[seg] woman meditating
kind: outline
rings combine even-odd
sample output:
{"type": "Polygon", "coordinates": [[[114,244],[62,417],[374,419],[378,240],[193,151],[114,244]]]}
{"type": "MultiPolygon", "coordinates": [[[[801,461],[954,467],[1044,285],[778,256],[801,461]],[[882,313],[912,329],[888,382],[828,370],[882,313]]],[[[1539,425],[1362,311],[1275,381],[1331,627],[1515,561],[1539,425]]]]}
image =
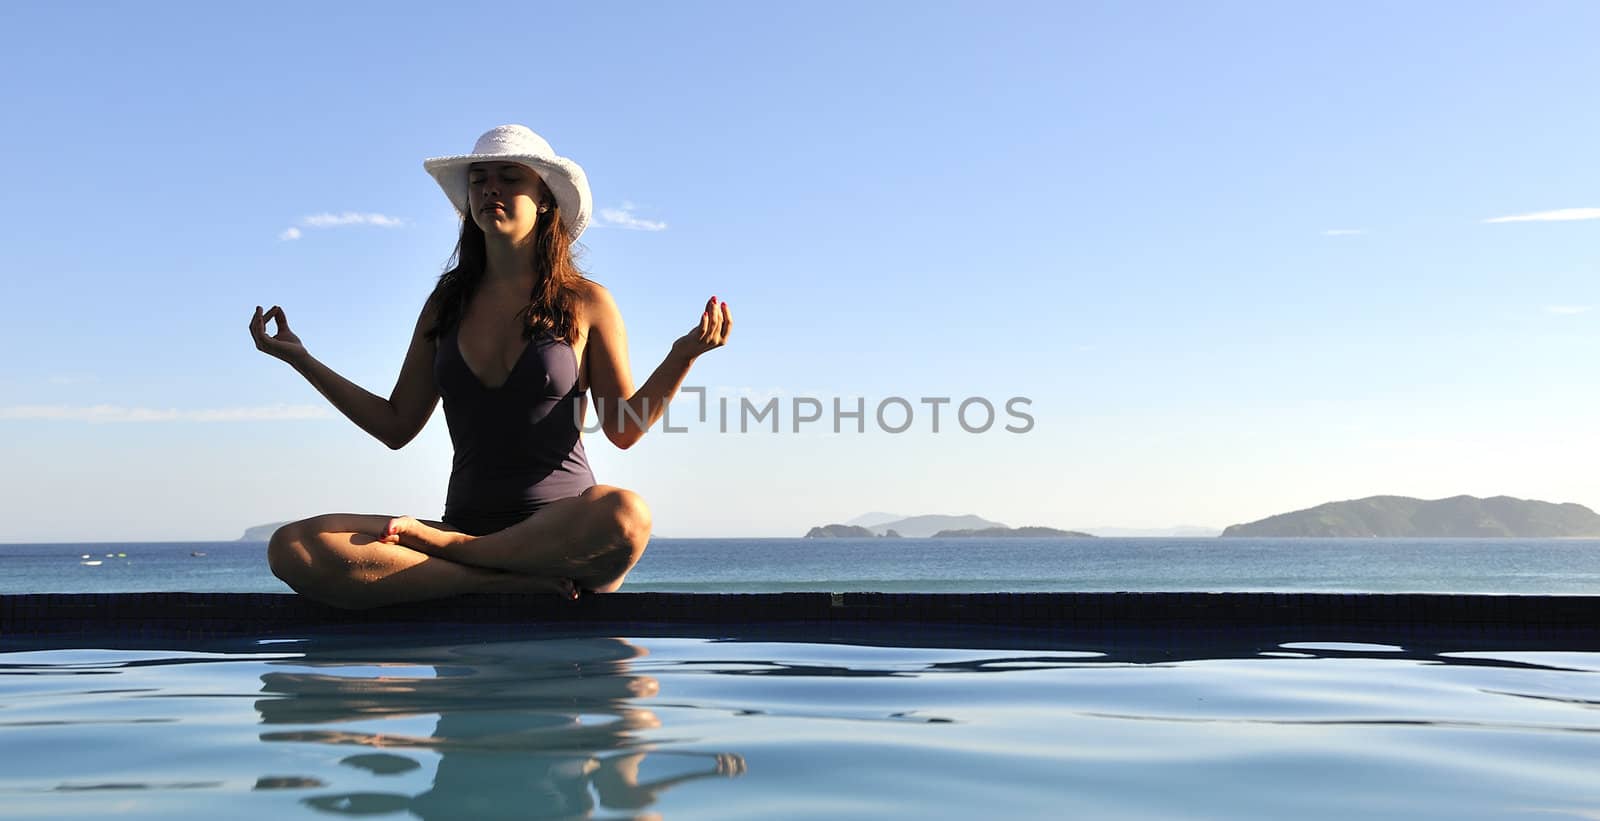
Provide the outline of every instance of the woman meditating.
{"type": "Polygon", "coordinates": [[[698,356],[727,343],[732,321],[728,306],[711,296],[696,326],[674,342],[664,361],[636,391],[630,373],[623,320],[608,291],[582,274],[572,261],[571,246],[588,224],[592,202],[584,171],[528,128],[512,125],[494,128],[479,138],[472,154],[428,159],[423,164],[464,218],[452,268],[443,274],[422,309],[394,389],[387,400],[356,386],[313,357],[292,331],[281,307],[256,308],[250,328],[258,349],[291,365],[349,419],[391,448],[401,448],[419,434],[442,397],[454,454],[444,513],[438,522],[405,516],[327,514],[291,523],[273,533],[267,552],[272,572],[299,593],[337,607],[360,608],[479,592],[546,591],[566,597],[617,590],[646,547],[651,527],[650,512],[637,493],[595,483],[580,436],[590,394],[606,438],[623,450],[636,443],[665,410],[698,356]]]}

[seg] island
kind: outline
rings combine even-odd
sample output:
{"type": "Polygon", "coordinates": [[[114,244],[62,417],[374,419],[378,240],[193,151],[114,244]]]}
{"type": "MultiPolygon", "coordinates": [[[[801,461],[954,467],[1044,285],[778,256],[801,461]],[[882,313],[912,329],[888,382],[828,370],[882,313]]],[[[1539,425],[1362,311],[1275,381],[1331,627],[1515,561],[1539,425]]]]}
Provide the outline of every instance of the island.
{"type": "Polygon", "coordinates": [[[285,521],[260,525],[247,528],[244,533],[238,540],[242,542],[268,542],[273,532],[289,522],[285,521]]]}
{"type": "Polygon", "coordinates": [[[1482,498],[1463,495],[1430,501],[1402,496],[1378,496],[1322,504],[1308,509],[1276,515],[1253,522],[1228,526],[1221,537],[1324,538],[1401,538],[1416,537],[1455,538],[1600,538],[1600,514],[1582,505],[1519,499],[1505,496],[1482,498]]]}
{"type": "Polygon", "coordinates": [[[813,527],[806,533],[804,538],[872,538],[876,535],[870,530],[864,527],[839,524],[830,524],[818,527],[813,527]]]}
{"type": "Polygon", "coordinates": [[[833,524],[811,528],[806,537],[820,536],[855,537],[887,536],[894,537],[929,537],[941,530],[956,529],[1005,528],[1004,524],[968,514],[962,515],[931,514],[908,517],[896,517],[889,514],[868,514],[844,524],[833,524]]]}
{"type": "MultiPolygon", "coordinates": [[[[1028,526],[1013,528],[988,522],[973,516],[935,516],[931,515],[897,520],[901,525],[910,521],[920,532],[913,533],[913,537],[950,538],[1025,537],[1044,538],[1094,538],[1094,534],[1039,526],[1028,526]],[[975,519],[987,527],[945,528],[932,531],[923,529],[929,521],[946,520],[952,519],[975,519]]],[[[804,538],[902,538],[907,535],[884,525],[870,526],[835,523],[811,528],[804,538]]]]}
{"type": "Polygon", "coordinates": [[[1092,534],[1039,526],[1025,526],[1016,528],[998,527],[975,529],[956,529],[942,530],[933,534],[933,538],[1025,537],[1046,538],[1095,538],[1092,534]]]}

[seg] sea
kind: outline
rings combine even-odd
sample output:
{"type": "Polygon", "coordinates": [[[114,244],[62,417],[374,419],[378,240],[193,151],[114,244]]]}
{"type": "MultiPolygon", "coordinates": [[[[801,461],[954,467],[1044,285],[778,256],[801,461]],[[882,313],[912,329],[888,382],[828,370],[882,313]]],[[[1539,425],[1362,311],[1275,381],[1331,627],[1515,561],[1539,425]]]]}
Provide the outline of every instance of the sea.
{"type": "MultiPolygon", "coordinates": [[[[1600,595],[1600,539],[1006,538],[805,539],[801,538],[654,539],[623,587],[624,592],[1007,592],[1147,591],[1242,592],[1393,592],[1600,595]]],[[[143,592],[290,592],[267,568],[264,542],[128,542],[0,544],[0,594],[143,592]]]]}

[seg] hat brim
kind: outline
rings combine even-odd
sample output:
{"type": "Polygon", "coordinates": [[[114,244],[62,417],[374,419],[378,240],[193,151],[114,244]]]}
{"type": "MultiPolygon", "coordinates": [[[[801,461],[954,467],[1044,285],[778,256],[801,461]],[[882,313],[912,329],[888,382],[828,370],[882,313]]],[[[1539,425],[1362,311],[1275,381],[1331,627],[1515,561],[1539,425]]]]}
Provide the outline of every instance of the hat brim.
{"type": "Polygon", "coordinates": [[[424,168],[435,180],[464,219],[469,215],[468,192],[468,169],[471,164],[482,162],[511,162],[525,166],[537,173],[554,196],[570,239],[577,240],[586,228],[591,216],[592,207],[590,190],[583,169],[568,158],[525,154],[468,154],[424,159],[424,168]]]}

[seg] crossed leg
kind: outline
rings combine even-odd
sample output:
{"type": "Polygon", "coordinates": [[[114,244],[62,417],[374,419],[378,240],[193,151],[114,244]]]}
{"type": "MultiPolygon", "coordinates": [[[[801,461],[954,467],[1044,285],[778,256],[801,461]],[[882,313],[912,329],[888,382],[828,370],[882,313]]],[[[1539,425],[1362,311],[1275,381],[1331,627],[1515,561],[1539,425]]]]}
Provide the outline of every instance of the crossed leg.
{"type": "Polygon", "coordinates": [[[273,573],[303,595],[340,607],[356,609],[478,592],[550,592],[572,599],[579,591],[614,592],[643,553],[650,534],[650,513],[636,493],[599,484],[578,496],[553,502],[525,520],[496,533],[475,537],[438,522],[396,517],[331,514],[291,523],[274,532],[267,551],[273,573]]]}

